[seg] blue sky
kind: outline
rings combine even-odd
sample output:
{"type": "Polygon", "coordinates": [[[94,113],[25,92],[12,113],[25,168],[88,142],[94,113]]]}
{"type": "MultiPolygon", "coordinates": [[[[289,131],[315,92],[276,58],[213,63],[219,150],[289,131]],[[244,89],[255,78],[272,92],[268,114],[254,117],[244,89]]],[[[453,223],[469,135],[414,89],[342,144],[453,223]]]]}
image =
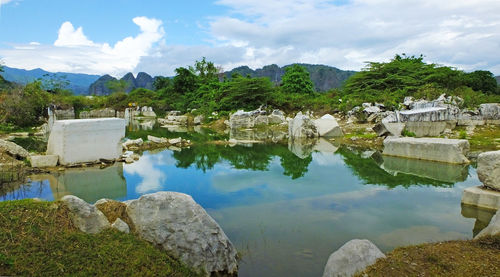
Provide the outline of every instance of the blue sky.
{"type": "Polygon", "coordinates": [[[87,0],[83,1],[41,0],[0,0],[0,61],[7,66],[30,69],[39,67],[51,71],[57,71],[120,75],[129,72],[145,71],[153,75],[172,75],[176,67],[190,65],[203,56],[228,70],[241,64],[256,68],[273,63],[283,65],[298,62],[332,65],[342,69],[360,70],[367,61],[386,61],[398,53],[423,54],[427,61],[456,67],[468,71],[485,68],[500,76],[500,0],[453,0],[448,1],[418,0],[395,1],[389,0],[285,0],[279,1],[257,0],[177,1],[87,0]]]}

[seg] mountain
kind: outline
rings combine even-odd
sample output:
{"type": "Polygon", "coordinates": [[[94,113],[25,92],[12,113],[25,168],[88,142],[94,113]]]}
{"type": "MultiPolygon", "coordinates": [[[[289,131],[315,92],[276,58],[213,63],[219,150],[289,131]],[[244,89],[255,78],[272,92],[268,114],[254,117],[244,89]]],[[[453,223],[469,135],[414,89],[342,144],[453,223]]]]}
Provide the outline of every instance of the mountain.
{"type": "Polygon", "coordinates": [[[31,70],[27,70],[7,67],[8,66],[3,66],[4,72],[0,73],[7,81],[23,84],[31,82],[39,78],[43,78],[47,74],[51,75],[54,74],[52,77],[59,79],[64,79],[69,82],[68,89],[72,90],[77,95],[83,94],[87,94],[88,92],[89,85],[96,81],[100,76],[98,75],[81,74],[71,73],[64,73],[62,72],[52,73],[39,68],[31,70]]]}
{"type": "Polygon", "coordinates": [[[107,85],[109,81],[117,81],[117,79],[107,74],[100,77],[93,83],[89,86],[88,90],[88,94],[91,95],[101,96],[105,95],[109,95],[111,92],[107,85]]]}
{"type": "MultiPolygon", "coordinates": [[[[137,78],[130,72],[123,76],[120,80],[123,80],[129,84],[125,90],[127,93],[137,88],[153,89],[153,83],[154,79],[148,74],[143,72],[138,73],[137,78]]],[[[117,79],[109,75],[104,75],[91,84],[88,90],[90,95],[109,95],[111,92],[107,85],[109,81],[117,81],[117,79]]]]}
{"type": "Polygon", "coordinates": [[[498,85],[500,85],[500,76],[495,76],[495,78],[497,82],[498,85]]]}
{"type": "MultiPolygon", "coordinates": [[[[333,67],[324,65],[302,64],[298,64],[305,67],[310,74],[311,78],[316,90],[322,92],[327,91],[334,88],[338,88],[342,86],[343,82],[355,73],[355,71],[346,71],[333,67]]],[[[259,69],[253,70],[247,66],[241,66],[225,73],[229,79],[233,73],[238,73],[244,76],[250,75],[252,77],[268,77],[273,83],[277,84],[281,82],[281,79],[285,72],[285,69],[292,65],[288,65],[281,67],[275,64],[267,65],[259,69]]]]}

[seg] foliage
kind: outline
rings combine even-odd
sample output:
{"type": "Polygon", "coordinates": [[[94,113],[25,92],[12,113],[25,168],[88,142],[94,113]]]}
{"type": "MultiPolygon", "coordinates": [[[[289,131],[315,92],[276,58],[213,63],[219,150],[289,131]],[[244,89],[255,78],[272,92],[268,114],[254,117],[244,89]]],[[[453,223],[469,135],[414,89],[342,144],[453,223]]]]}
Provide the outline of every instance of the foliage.
{"type": "Polygon", "coordinates": [[[402,136],[407,137],[416,137],[416,134],[413,132],[406,130],[408,129],[403,129],[402,133],[401,134],[402,136]]]}
{"type": "Polygon", "coordinates": [[[68,209],[65,205],[59,202],[36,202],[31,200],[0,202],[0,252],[0,275],[15,276],[179,276],[198,276],[194,272],[156,247],[132,234],[126,234],[110,229],[97,234],[86,234],[78,231],[72,223],[68,209]]]}
{"type": "Polygon", "coordinates": [[[42,88],[48,92],[54,94],[68,96],[72,95],[72,93],[68,88],[68,87],[70,83],[65,75],[59,75],[52,73],[44,74],[42,78],[38,79],[42,84],[42,88]]]}
{"type": "Polygon", "coordinates": [[[268,78],[252,78],[236,77],[238,78],[233,78],[229,81],[222,84],[218,98],[219,105],[218,110],[229,110],[244,109],[248,110],[255,109],[262,105],[267,105],[272,96],[274,90],[272,84],[268,78]]]}
{"type": "Polygon", "coordinates": [[[42,89],[42,85],[40,81],[36,81],[28,84],[24,87],[17,87],[0,96],[0,121],[3,122],[13,124],[20,127],[34,126],[40,123],[41,117],[46,115],[46,108],[49,106],[50,96],[46,91],[42,89]]]}
{"type": "Polygon", "coordinates": [[[302,66],[298,65],[299,64],[295,64],[286,68],[282,80],[282,85],[281,89],[286,93],[308,94],[312,94],[314,91],[313,83],[312,83],[309,72],[302,66]]]}
{"type": "Polygon", "coordinates": [[[156,76],[153,83],[153,88],[157,91],[172,86],[172,82],[171,78],[160,76],[156,76]]]}
{"type": "Polygon", "coordinates": [[[129,83],[125,80],[121,79],[123,80],[111,80],[106,83],[106,86],[110,89],[112,93],[125,93],[128,87],[129,87],[129,83]]]}

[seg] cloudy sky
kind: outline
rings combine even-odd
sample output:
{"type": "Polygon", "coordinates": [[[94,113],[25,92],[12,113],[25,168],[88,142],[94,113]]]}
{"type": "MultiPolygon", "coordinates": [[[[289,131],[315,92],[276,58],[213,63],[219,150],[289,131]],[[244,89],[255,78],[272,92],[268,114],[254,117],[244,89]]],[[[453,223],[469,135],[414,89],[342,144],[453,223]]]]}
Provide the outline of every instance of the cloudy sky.
{"type": "Polygon", "coordinates": [[[255,68],[274,63],[281,66],[297,62],[332,65],[341,69],[360,70],[366,61],[387,61],[397,53],[416,55],[423,54],[428,62],[454,66],[467,71],[482,69],[500,75],[500,0],[333,0],[283,0],[279,1],[259,0],[174,1],[152,0],[93,0],[79,1],[57,0],[0,0],[0,60],[7,66],[29,69],[40,68],[50,71],[121,75],[127,72],[145,71],[153,75],[172,75],[175,68],[192,64],[203,56],[228,70],[243,64],[255,68]]]}

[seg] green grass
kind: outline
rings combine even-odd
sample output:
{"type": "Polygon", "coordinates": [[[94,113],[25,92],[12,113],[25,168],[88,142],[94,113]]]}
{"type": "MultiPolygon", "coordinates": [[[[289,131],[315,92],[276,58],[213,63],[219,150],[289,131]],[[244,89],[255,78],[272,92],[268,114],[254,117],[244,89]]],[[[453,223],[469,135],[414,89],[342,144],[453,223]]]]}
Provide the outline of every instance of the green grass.
{"type": "Polygon", "coordinates": [[[0,275],[15,276],[199,276],[184,265],[168,256],[165,252],[131,234],[126,234],[110,229],[95,235],[86,234],[78,231],[70,221],[67,207],[59,202],[36,202],[30,200],[0,202],[0,267],[0,275]]]}
{"type": "Polygon", "coordinates": [[[398,248],[387,254],[387,258],[378,260],[375,264],[367,268],[364,272],[356,276],[463,276],[500,276],[500,234],[492,237],[485,237],[478,240],[458,241],[451,241],[436,243],[432,243],[398,248]]]}
{"type": "Polygon", "coordinates": [[[0,134],[7,134],[17,132],[33,132],[32,128],[28,127],[19,127],[12,124],[10,124],[0,123],[0,134]]]}

